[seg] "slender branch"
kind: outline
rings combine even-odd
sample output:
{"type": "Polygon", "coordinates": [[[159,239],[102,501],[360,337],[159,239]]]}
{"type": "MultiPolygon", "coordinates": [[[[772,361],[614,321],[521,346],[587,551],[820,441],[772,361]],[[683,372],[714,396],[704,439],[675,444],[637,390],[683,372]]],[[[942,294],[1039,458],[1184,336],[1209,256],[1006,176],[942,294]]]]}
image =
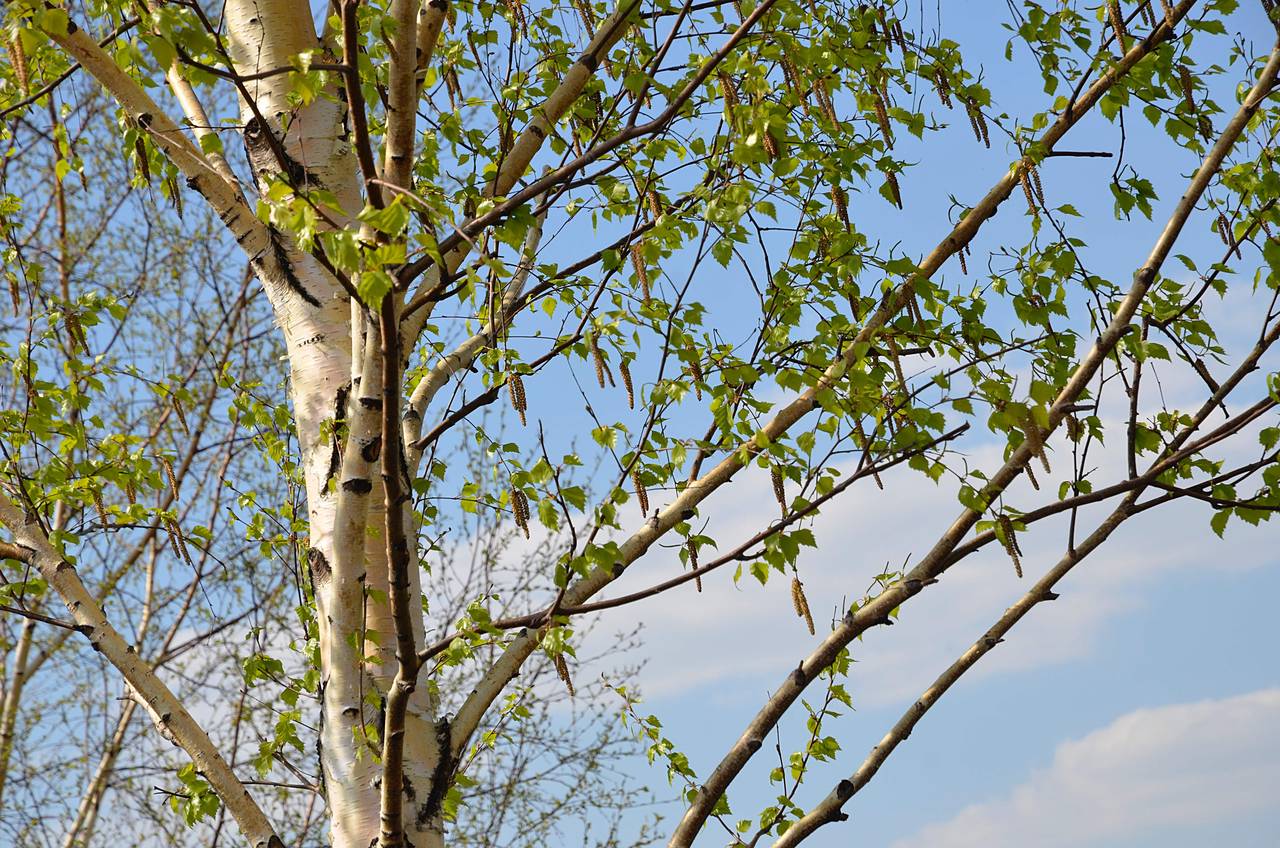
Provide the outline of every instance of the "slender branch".
{"type": "Polygon", "coordinates": [[[249,843],[257,848],[284,848],[284,844],[277,835],[265,815],[236,776],[218,749],[182,703],[157,676],[152,666],[141,658],[106,619],[101,608],[85,587],[74,566],[63,558],[50,542],[33,513],[25,513],[6,496],[0,493],[0,522],[10,529],[17,544],[31,551],[30,558],[47,582],[65,602],[79,629],[97,651],[121,673],[147,709],[160,732],[182,747],[236,820],[249,843]]]}
{"type": "MultiPolygon", "coordinates": [[[[813,679],[835,660],[841,650],[869,628],[888,622],[890,613],[935,581],[947,566],[949,556],[983,514],[967,507],[921,560],[907,574],[857,610],[851,610],[824,641],[778,687],[708,779],[673,834],[669,844],[674,848],[688,848],[722,795],[762,743],[766,735],[813,679]]],[[[1127,295],[1116,307],[1111,320],[1060,391],[1048,412],[1048,426],[1041,438],[1047,438],[1063,420],[1067,408],[1077,401],[1101,366],[1123,336],[1195,206],[1272,84],[1277,53],[1196,173],[1143,266],[1134,274],[1134,281],[1127,295]]],[[[984,506],[992,503],[1023,470],[1032,457],[1030,439],[1017,447],[976,498],[984,506]]],[[[1077,102],[1077,110],[1100,96],[1096,85],[1118,77],[1113,67],[1077,102]]],[[[1169,33],[1168,20],[1142,43],[1154,46],[1161,32],[1169,33]]],[[[1120,64],[1137,62],[1134,53],[1143,45],[1136,45],[1120,64]]],[[[1176,13],[1184,15],[1192,3],[1185,2],[1177,7],[1176,13]]]]}

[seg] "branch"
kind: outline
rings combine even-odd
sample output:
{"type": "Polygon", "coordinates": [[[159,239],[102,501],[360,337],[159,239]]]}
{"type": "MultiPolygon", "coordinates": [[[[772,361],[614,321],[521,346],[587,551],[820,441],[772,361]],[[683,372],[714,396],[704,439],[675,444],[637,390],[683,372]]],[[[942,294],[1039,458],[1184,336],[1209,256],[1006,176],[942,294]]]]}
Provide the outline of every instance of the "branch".
{"type": "MultiPolygon", "coordinates": [[[[818,393],[837,384],[875,335],[911,298],[916,280],[927,279],[970,240],[1018,185],[1017,169],[1011,169],[921,263],[916,274],[888,296],[837,360],[826,369],[815,385],[786,405],[759,433],[741,445],[701,478],[685,487],[673,502],[620,546],[618,561],[610,568],[598,568],[569,589],[565,601],[567,606],[580,606],[615,579],[678,522],[694,516],[699,503],[732,478],[766,444],[777,440],[818,405],[818,393]]],[[[537,645],[541,635],[532,630],[516,637],[461,707],[455,721],[454,745],[460,750],[486,710],[537,645]]],[[[1130,69],[1172,33],[1168,21],[1135,46],[1046,131],[1038,144],[1050,150],[1101,98],[1130,69]]],[[[721,789],[700,794],[673,839],[672,846],[686,846],[708,815],[716,800],[764,738],[747,733],[735,746],[720,771],[721,789]]],[[[776,716],[766,721],[770,727],[818,670],[814,669],[790,691],[776,716]]],[[[1174,23],[1194,5],[1194,0],[1184,0],[1177,8],[1174,23]]],[[[544,177],[511,199],[515,200],[546,181],[544,177]]],[[[881,619],[897,604],[877,610],[881,619]]],[[[829,652],[833,658],[840,648],[834,647],[829,652]]],[[[917,592],[924,584],[912,584],[917,592]]]]}
{"type": "Polygon", "coordinates": [[[79,629],[99,653],[119,671],[147,709],[161,734],[173,740],[187,752],[199,773],[208,781],[239,825],[250,844],[258,848],[285,848],[269,821],[204,731],[178,699],[158,677],[152,666],[140,657],[106,619],[101,608],[85,587],[74,566],[63,558],[50,542],[33,514],[26,514],[5,495],[0,494],[0,522],[11,530],[18,545],[30,551],[30,560],[66,604],[79,629]]]}
{"type": "MultiPolygon", "coordinates": [[[[761,744],[766,735],[813,679],[835,660],[841,650],[870,627],[888,622],[890,613],[934,581],[946,569],[949,556],[983,514],[966,508],[924,557],[904,577],[856,611],[851,610],[821,645],[784,680],[706,781],[671,838],[670,848],[688,848],[722,795],[761,744]]],[[[1055,430],[1123,336],[1195,206],[1270,87],[1280,55],[1275,52],[1264,73],[1197,172],[1143,266],[1136,273],[1128,295],[1118,304],[1110,322],[1078,365],[1048,411],[1048,427],[1042,435],[1045,439],[1055,430]]],[[[1032,456],[1030,440],[1024,441],[992,476],[977,499],[989,505],[1022,471],[1032,456]]],[[[1170,21],[1166,21],[1143,43],[1134,47],[1120,64],[1130,67],[1138,60],[1134,53],[1168,35],[1170,21]]],[[[1100,98],[1099,85],[1119,78],[1113,67],[1080,100],[1072,114],[1100,98]]],[[[1186,1],[1177,7],[1175,18],[1185,14],[1192,4],[1186,1]]]]}

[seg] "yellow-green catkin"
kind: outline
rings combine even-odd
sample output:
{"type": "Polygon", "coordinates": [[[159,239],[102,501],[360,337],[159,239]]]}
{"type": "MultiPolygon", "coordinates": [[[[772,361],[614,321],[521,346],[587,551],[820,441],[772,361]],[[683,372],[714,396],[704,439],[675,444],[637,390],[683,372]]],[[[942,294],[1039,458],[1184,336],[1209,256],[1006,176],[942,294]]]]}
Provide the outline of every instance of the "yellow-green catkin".
{"type": "Polygon", "coordinates": [[[513,486],[510,493],[513,515],[517,526],[524,534],[526,538],[530,537],[529,521],[530,515],[528,499],[522,490],[513,486]]]}
{"type": "Polygon", "coordinates": [[[809,605],[801,582],[797,576],[793,576],[791,587],[791,594],[795,612],[805,623],[811,636],[816,635],[816,630],[809,605]]]}
{"type": "Polygon", "coordinates": [[[1018,578],[1023,578],[1023,570],[1020,558],[1022,554],[1014,529],[1013,523],[1009,516],[1002,513],[997,519],[1000,531],[1000,540],[1006,552],[1011,559],[1015,567],[1015,571],[1018,578]]]}
{"type": "Polygon", "coordinates": [[[527,404],[525,392],[521,376],[516,373],[510,373],[508,380],[508,389],[512,407],[517,412],[522,426],[527,424],[526,414],[527,410],[527,404]]]}

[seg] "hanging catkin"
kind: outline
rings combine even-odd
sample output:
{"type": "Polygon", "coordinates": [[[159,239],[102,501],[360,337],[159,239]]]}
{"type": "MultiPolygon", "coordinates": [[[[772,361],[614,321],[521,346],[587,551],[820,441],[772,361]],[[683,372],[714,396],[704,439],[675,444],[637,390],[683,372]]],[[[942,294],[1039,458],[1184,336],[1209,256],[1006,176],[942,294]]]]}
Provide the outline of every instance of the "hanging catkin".
{"type": "Polygon", "coordinates": [[[20,34],[15,31],[11,35],[7,42],[7,46],[13,69],[21,91],[25,97],[30,94],[29,87],[29,72],[27,59],[20,34]]]}
{"type": "Polygon", "coordinates": [[[893,202],[899,209],[904,209],[900,187],[897,176],[893,171],[886,174],[886,180],[889,187],[893,202]]]}
{"type": "Polygon", "coordinates": [[[1045,199],[1040,177],[1037,166],[1029,161],[1026,165],[1026,169],[1030,176],[1040,205],[1045,206],[1045,199]]]}
{"type": "Polygon", "coordinates": [[[801,582],[797,576],[793,576],[791,587],[791,594],[795,612],[805,623],[811,636],[816,635],[816,630],[807,599],[801,582]]]}
{"type": "Polygon", "coordinates": [[[172,466],[168,458],[163,455],[159,455],[158,459],[164,471],[174,501],[179,500],[178,482],[172,466]]]}
{"type": "Polygon", "coordinates": [[[171,545],[176,555],[190,568],[195,568],[180,527],[175,520],[166,516],[164,522],[169,535],[171,545]]]}
{"type": "Polygon", "coordinates": [[[700,361],[695,350],[690,361],[690,372],[694,382],[695,393],[697,400],[701,401],[703,396],[701,385],[704,379],[704,374],[702,370],[700,361]]]}
{"type": "Polygon", "coordinates": [[[847,195],[843,188],[836,184],[832,184],[831,188],[831,192],[833,203],[837,216],[844,226],[847,231],[850,226],[850,222],[847,205],[847,195]]]}
{"type": "Polygon", "coordinates": [[[525,393],[521,377],[516,373],[510,373],[508,380],[508,388],[511,404],[513,408],[518,414],[522,426],[527,425],[526,414],[527,406],[525,393]]]}
{"type": "Polygon", "coordinates": [[[528,28],[527,21],[522,4],[522,0],[506,0],[508,11],[512,19],[513,25],[518,25],[524,37],[528,38],[528,28]]]}
{"type": "Polygon", "coordinates": [[[92,497],[93,503],[101,524],[105,528],[110,526],[110,522],[106,510],[100,491],[96,489],[92,491],[92,497]]]}
{"type": "Polygon", "coordinates": [[[593,360],[596,377],[600,388],[604,389],[606,385],[605,376],[605,362],[601,351],[598,345],[597,338],[595,333],[590,333],[587,338],[590,351],[593,360]]]}
{"type": "Polygon", "coordinates": [[[631,475],[634,491],[638,500],[643,516],[647,517],[649,513],[649,502],[647,490],[643,482],[638,465],[633,468],[631,475]]]}
{"type": "Polygon", "coordinates": [[[1024,167],[1019,170],[1019,180],[1023,189],[1029,212],[1035,217],[1039,218],[1039,211],[1036,202],[1033,189],[1027,168],[1024,167]]]}
{"type": "Polygon", "coordinates": [[[647,196],[651,215],[655,220],[659,218],[663,215],[663,207],[657,191],[651,188],[647,192],[647,196]]]}
{"type": "Polygon", "coordinates": [[[1012,521],[1007,514],[1001,513],[997,519],[1000,532],[999,536],[1002,545],[1014,564],[1017,577],[1023,579],[1023,570],[1020,558],[1022,553],[1016,537],[1012,521]]]}
{"type": "Polygon", "coordinates": [[[695,572],[694,579],[697,592],[702,593],[702,586],[701,575],[696,573],[699,567],[697,556],[697,546],[693,540],[689,539],[686,543],[686,548],[689,562],[692,570],[695,572]]]}
{"type": "Polygon", "coordinates": [[[889,149],[893,149],[893,143],[887,110],[886,101],[881,91],[873,89],[873,105],[875,116],[885,144],[889,149]]]}
{"type": "Polygon", "coordinates": [[[524,534],[526,538],[530,538],[529,519],[530,515],[528,499],[522,490],[513,486],[510,493],[513,515],[517,526],[524,534]]]}
{"type": "Polygon", "coordinates": [[[635,402],[635,397],[634,388],[628,362],[624,359],[620,359],[619,364],[619,369],[623,384],[627,394],[629,408],[634,410],[635,402]]]}
{"type": "Polygon", "coordinates": [[[596,25],[593,13],[589,5],[586,0],[573,0],[573,5],[578,12],[587,31],[594,33],[596,29],[596,25]]]}
{"type": "Polygon", "coordinates": [[[733,126],[735,119],[735,111],[740,102],[736,88],[731,77],[726,72],[718,72],[717,76],[720,84],[727,124],[733,126]]]}
{"type": "Polygon", "coordinates": [[[1147,0],[1140,5],[1140,10],[1145,24],[1152,29],[1156,28],[1158,23],[1151,5],[1150,0],[1147,0]]]}
{"type": "Polygon", "coordinates": [[[1127,52],[1127,32],[1118,0],[1107,0],[1107,12],[1116,40],[1119,51],[1122,56],[1127,52]]]}
{"type": "Polygon", "coordinates": [[[1025,419],[1025,434],[1027,443],[1032,453],[1040,462],[1046,474],[1051,474],[1052,472],[1043,441],[1043,434],[1031,413],[1028,413],[1025,419]]]}
{"type": "Polygon", "coordinates": [[[944,69],[939,67],[934,70],[934,78],[937,92],[945,108],[949,109],[953,109],[953,103],[950,95],[951,91],[950,85],[944,69]]]}
{"type": "Polygon", "coordinates": [[[631,244],[631,265],[636,271],[636,281],[640,281],[640,298],[648,305],[649,299],[649,269],[644,260],[644,242],[636,242],[631,244]]]}
{"type": "Polygon", "coordinates": [[[577,697],[566,660],[562,654],[556,654],[554,658],[554,664],[556,671],[566,688],[571,697],[577,697]]]}
{"type": "Polygon", "coordinates": [[[770,468],[773,493],[781,509],[784,518],[787,513],[787,501],[785,493],[784,475],[778,466],[774,465],[770,468]]]}
{"type": "Polygon", "coordinates": [[[1193,93],[1194,93],[1193,79],[1187,67],[1179,63],[1178,68],[1179,81],[1184,103],[1188,111],[1194,113],[1196,109],[1193,93]]]}

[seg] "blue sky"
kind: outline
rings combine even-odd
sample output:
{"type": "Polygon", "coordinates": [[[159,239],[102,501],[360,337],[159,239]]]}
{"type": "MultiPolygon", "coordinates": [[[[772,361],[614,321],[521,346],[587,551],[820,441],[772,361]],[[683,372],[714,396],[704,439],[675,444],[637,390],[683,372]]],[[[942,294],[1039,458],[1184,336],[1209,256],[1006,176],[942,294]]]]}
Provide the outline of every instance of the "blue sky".
{"type": "MultiPolygon", "coordinates": [[[[1245,847],[1280,843],[1280,665],[1273,650],[1280,637],[1272,599],[1280,595],[1274,525],[1230,525],[1225,542],[1212,535],[1203,506],[1183,504],[1134,519],[1063,583],[1059,602],[1040,608],[947,695],[847,810],[853,818],[820,832],[809,845],[956,848],[1038,845],[1188,848],[1213,841],[1245,847]]],[[[645,623],[647,666],[640,678],[647,705],[701,775],[710,771],[776,683],[815,643],[791,611],[786,580],[733,587],[722,573],[698,596],[691,589],[627,611],[612,620],[645,623]]],[[[966,561],[904,610],[897,627],[872,632],[852,649],[857,664],[848,684],[858,710],[831,726],[844,748],[835,767],[819,769],[796,800],[809,807],[856,766],[914,698],[1024,591],[1004,553],[992,549],[966,561]]],[[[816,524],[820,549],[802,559],[801,572],[819,620],[843,597],[859,596],[880,567],[926,548],[957,511],[951,486],[938,487],[909,472],[885,477],[887,489],[856,488],[816,524]]],[[[1198,158],[1171,145],[1135,112],[1128,115],[1128,159],[1160,192],[1154,221],[1115,222],[1106,185],[1115,160],[1054,159],[1041,171],[1050,203],[1073,202],[1086,216],[1075,225],[1096,271],[1123,281],[1143,259],[1198,158]]],[[[865,195],[850,204],[876,216],[886,238],[899,237],[908,252],[926,250],[945,229],[946,193],[971,203],[1001,175],[1014,155],[997,141],[989,154],[956,137],[955,146],[931,144],[929,157],[904,178],[905,213],[865,195]]],[[[944,32],[962,43],[971,64],[981,56],[999,110],[1022,115],[1047,103],[1038,78],[1001,59],[1006,34],[991,23],[1009,17],[1004,2],[930,5],[928,23],[940,12],[944,32]]],[[[772,517],[766,482],[759,473],[715,498],[723,538],[735,538],[772,517]]],[[[777,762],[768,743],[731,791],[736,817],[754,814],[773,794],[764,775],[777,762]]],[[[1249,282],[1234,278],[1226,300],[1210,308],[1237,347],[1253,329],[1249,282]]],[[[1053,565],[1064,547],[1065,523],[1051,523],[1025,535],[1028,581],[1053,565]]],[[[1026,219],[1018,197],[987,227],[975,250],[1025,239],[1026,219]]],[[[1067,149],[1116,150],[1117,128],[1096,118],[1068,137],[1067,149]]],[[[1263,51],[1271,42],[1260,4],[1248,4],[1233,19],[1234,29],[1263,51]]],[[[1213,256],[1216,238],[1202,215],[1178,247],[1199,260],[1213,256]]],[[[1197,386],[1170,372],[1159,386],[1172,405],[1196,397],[1197,386]]],[[[978,437],[964,446],[973,464],[991,469],[998,450],[978,437]]],[[[636,771],[660,793],[667,791],[662,770],[636,771]]],[[[800,743],[801,716],[782,737],[786,752],[800,743]]],[[[618,592],[651,582],[657,563],[618,592]]],[[[699,846],[726,842],[710,827],[699,846]]],[[[1214,94],[1227,110],[1235,101],[1221,86],[1214,94]]]]}

